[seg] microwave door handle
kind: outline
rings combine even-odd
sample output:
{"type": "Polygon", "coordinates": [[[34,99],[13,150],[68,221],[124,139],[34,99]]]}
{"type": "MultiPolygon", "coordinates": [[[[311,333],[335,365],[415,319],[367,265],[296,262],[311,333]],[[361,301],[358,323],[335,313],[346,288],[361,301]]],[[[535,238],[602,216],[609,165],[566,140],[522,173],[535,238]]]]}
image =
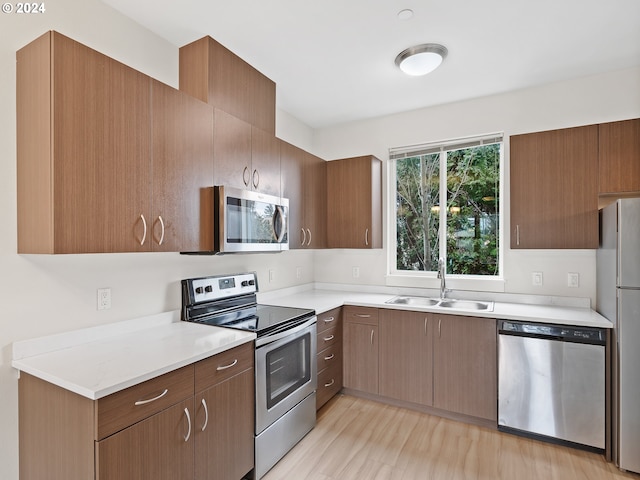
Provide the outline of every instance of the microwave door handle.
{"type": "Polygon", "coordinates": [[[286,229],[284,228],[284,224],[285,218],[283,210],[281,206],[277,206],[273,216],[273,229],[275,238],[278,243],[282,242],[286,229]]]}

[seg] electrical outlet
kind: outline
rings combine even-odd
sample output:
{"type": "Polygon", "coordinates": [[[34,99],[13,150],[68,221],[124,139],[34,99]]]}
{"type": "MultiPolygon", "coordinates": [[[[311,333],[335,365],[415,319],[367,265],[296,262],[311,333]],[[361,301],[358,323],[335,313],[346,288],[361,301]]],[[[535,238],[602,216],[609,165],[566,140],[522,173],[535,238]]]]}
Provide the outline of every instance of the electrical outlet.
{"type": "Polygon", "coordinates": [[[110,288],[98,288],[97,291],[97,309],[102,310],[111,309],[111,292],[110,288]]]}
{"type": "Polygon", "coordinates": [[[568,287],[573,288],[578,288],[579,286],[579,273],[570,273],[572,272],[568,273],[568,287]]]}
{"type": "Polygon", "coordinates": [[[532,285],[535,286],[542,286],[543,284],[543,273],[541,272],[532,272],[532,285]]]}
{"type": "Polygon", "coordinates": [[[269,282],[271,282],[275,281],[275,270],[273,269],[269,269],[269,282]]]}
{"type": "Polygon", "coordinates": [[[359,266],[353,266],[352,269],[352,277],[355,278],[359,278],[360,274],[360,271],[359,266]]]}

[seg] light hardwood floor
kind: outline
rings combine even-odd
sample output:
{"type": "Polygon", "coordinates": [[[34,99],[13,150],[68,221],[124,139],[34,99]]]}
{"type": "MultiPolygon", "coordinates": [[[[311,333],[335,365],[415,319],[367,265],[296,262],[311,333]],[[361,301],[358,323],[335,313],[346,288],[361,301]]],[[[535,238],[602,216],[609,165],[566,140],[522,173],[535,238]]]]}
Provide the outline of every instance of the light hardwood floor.
{"type": "Polygon", "coordinates": [[[600,455],[528,439],[481,427],[474,426],[346,395],[339,394],[318,412],[317,426],[265,476],[263,480],[436,480],[440,479],[517,480],[540,479],[551,480],[640,479],[640,476],[621,472],[600,455]]]}

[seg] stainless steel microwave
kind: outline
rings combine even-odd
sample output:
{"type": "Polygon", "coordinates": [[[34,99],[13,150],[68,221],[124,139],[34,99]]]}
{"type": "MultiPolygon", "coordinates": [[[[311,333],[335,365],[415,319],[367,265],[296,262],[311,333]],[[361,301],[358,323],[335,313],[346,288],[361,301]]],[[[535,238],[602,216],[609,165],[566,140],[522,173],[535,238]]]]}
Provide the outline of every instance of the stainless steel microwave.
{"type": "Polygon", "coordinates": [[[266,252],[277,252],[289,249],[288,224],[288,199],[264,194],[252,191],[223,186],[214,186],[214,243],[215,253],[266,252]]]}

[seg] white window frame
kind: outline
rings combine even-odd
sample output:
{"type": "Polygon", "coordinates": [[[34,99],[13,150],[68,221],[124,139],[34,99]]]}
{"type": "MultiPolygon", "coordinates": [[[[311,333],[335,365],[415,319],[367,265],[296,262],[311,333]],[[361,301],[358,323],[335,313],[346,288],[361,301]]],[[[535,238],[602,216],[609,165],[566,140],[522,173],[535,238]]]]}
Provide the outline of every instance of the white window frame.
{"type": "MultiPolygon", "coordinates": [[[[435,153],[440,152],[440,173],[446,172],[446,152],[453,150],[486,144],[497,143],[495,139],[500,138],[500,152],[499,223],[498,240],[499,244],[498,263],[498,275],[493,276],[485,275],[473,275],[447,274],[447,287],[456,290],[499,292],[505,292],[504,269],[504,256],[505,252],[504,233],[504,227],[506,218],[504,189],[505,185],[505,171],[504,136],[502,132],[483,135],[454,139],[446,141],[421,144],[389,149],[389,160],[387,164],[387,246],[387,266],[386,285],[404,287],[439,288],[440,281],[437,277],[437,272],[431,271],[409,271],[397,269],[396,169],[396,164],[399,156],[404,153],[406,157],[415,156],[420,152],[429,153],[435,153]]],[[[446,245],[446,229],[440,228],[440,246],[446,245]]],[[[440,198],[446,198],[446,182],[440,182],[440,198]]],[[[446,225],[446,209],[440,209],[440,225],[446,225]]]]}

